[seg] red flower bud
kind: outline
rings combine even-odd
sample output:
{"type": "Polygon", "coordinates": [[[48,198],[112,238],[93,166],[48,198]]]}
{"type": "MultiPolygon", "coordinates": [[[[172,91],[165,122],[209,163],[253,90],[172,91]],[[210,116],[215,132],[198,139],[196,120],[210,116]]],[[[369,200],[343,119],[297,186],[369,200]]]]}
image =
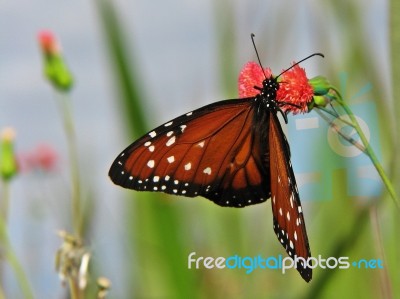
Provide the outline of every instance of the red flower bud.
{"type": "Polygon", "coordinates": [[[73,77],[67,66],[63,57],[61,53],[61,49],[54,35],[49,31],[43,31],[39,33],[38,38],[40,46],[41,47],[44,59],[44,72],[46,77],[53,85],[57,89],[64,92],[69,90],[72,86],[73,82],[73,77]]]}

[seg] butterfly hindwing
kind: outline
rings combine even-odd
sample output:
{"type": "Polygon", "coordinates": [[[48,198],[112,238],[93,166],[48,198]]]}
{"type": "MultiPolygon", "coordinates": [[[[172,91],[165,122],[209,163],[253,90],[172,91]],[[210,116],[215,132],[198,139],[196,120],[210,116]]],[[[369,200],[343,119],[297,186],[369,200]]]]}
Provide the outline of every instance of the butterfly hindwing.
{"type": "MultiPolygon", "coordinates": [[[[302,258],[306,261],[311,256],[303,214],[295,178],[290,161],[290,157],[289,146],[286,139],[276,114],[271,113],[269,127],[270,162],[271,184],[271,199],[273,214],[273,227],[279,241],[286,250],[290,257],[298,257],[302,258]]],[[[296,264],[297,269],[301,275],[307,282],[311,280],[312,276],[312,269],[308,267],[301,260],[296,264]]]]}
{"type": "Polygon", "coordinates": [[[191,197],[203,196],[222,206],[242,207],[267,200],[270,196],[269,183],[269,172],[263,165],[264,149],[259,138],[255,133],[253,127],[254,109],[253,98],[221,101],[201,108],[185,114],[156,128],[132,144],[119,155],[112,165],[109,174],[113,182],[124,187],[141,191],[158,191],[191,197]]]}

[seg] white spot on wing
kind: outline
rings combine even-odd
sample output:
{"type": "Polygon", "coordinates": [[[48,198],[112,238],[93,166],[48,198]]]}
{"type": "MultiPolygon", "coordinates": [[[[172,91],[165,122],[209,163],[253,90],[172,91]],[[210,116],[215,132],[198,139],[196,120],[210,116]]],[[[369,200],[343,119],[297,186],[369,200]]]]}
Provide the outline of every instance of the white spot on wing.
{"type": "Polygon", "coordinates": [[[208,167],[204,169],[203,172],[204,173],[210,175],[211,175],[212,170],[210,169],[212,168],[208,167]]]}
{"type": "Polygon", "coordinates": [[[282,216],[283,215],[282,210],[282,208],[279,209],[279,214],[282,216]]]}
{"type": "Polygon", "coordinates": [[[172,125],[173,122],[171,121],[167,123],[163,126],[167,127],[171,125],[172,125]]]}
{"type": "Polygon", "coordinates": [[[153,168],[155,164],[154,160],[149,160],[147,164],[147,165],[149,168],[153,168]]]}
{"type": "Polygon", "coordinates": [[[153,182],[158,182],[159,180],[159,176],[154,176],[153,178],[153,182]]]}
{"type": "Polygon", "coordinates": [[[286,215],[287,216],[287,220],[290,221],[290,215],[289,210],[286,215]]]}
{"type": "Polygon", "coordinates": [[[181,129],[182,134],[187,126],[185,125],[181,125],[180,127],[181,129]]]}
{"type": "Polygon", "coordinates": [[[174,136],[172,137],[167,141],[166,146],[170,146],[175,143],[176,137],[174,136]]]}
{"type": "Polygon", "coordinates": [[[295,230],[294,234],[294,238],[297,242],[297,232],[295,230]]]}
{"type": "Polygon", "coordinates": [[[188,116],[189,116],[193,114],[193,112],[190,112],[185,115],[188,116]]]}
{"type": "Polygon", "coordinates": [[[198,143],[197,146],[201,147],[202,149],[204,147],[205,141],[202,141],[198,143]]]}
{"type": "Polygon", "coordinates": [[[152,145],[148,148],[150,152],[154,152],[155,147],[153,146],[155,145],[152,145]]]}
{"type": "Polygon", "coordinates": [[[185,170],[190,170],[191,168],[191,163],[190,162],[188,163],[184,166],[185,170]]]}
{"type": "Polygon", "coordinates": [[[170,177],[171,176],[167,175],[165,177],[165,181],[169,181],[170,177]]]}
{"type": "Polygon", "coordinates": [[[171,156],[167,158],[167,160],[169,163],[173,163],[175,160],[174,156],[171,156]]]}
{"type": "Polygon", "coordinates": [[[166,135],[168,137],[170,137],[174,132],[173,131],[169,131],[166,135]]]}
{"type": "Polygon", "coordinates": [[[151,141],[146,141],[148,142],[144,143],[144,147],[145,146],[147,147],[151,145],[151,141]]]}
{"type": "Polygon", "coordinates": [[[149,133],[149,135],[152,139],[153,138],[157,135],[155,131],[153,131],[149,133]]]}

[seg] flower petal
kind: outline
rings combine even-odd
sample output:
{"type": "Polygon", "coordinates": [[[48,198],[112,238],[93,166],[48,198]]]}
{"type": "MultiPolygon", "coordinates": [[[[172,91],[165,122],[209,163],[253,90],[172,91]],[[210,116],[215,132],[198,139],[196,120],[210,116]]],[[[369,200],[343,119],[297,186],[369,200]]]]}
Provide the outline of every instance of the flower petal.
{"type": "Polygon", "coordinates": [[[280,78],[279,83],[280,88],[277,92],[277,101],[283,103],[282,110],[286,112],[291,112],[294,114],[300,113],[304,113],[308,112],[308,104],[312,101],[314,93],[312,86],[309,83],[306,74],[305,70],[298,65],[296,65],[291,69],[283,74],[280,78]]]}
{"type": "Polygon", "coordinates": [[[247,63],[242,69],[239,75],[239,97],[241,98],[252,97],[256,96],[259,92],[254,86],[262,87],[262,83],[265,78],[269,78],[272,73],[270,68],[264,68],[264,74],[262,69],[258,63],[252,61],[247,63]]]}

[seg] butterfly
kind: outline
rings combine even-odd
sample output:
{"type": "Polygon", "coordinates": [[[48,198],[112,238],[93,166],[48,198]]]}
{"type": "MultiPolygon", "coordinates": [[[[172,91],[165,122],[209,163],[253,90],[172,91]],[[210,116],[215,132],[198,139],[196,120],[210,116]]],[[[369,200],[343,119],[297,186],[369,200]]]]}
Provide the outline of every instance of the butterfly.
{"type": "MultiPolygon", "coordinates": [[[[165,123],[144,135],[125,149],[115,160],[110,168],[109,175],[114,183],[123,187],[140,191],[156,191],[189,197],[202,196],[221,206],[242,208],[251,205],[261,203],[271,198],[273,217],[273,228],[279,241],[292,259],[299,258],[296,267],[303,279],[308,282],[312,279],[312,269],[305,263],[311,255],[302,208],[290,158],[290,148],[278,118],[278,113],[282,114],[287,124],[286,114],[280,108],[285,104],[276,100],[277,92],[280,86],[276,77],[271,76],[263,80],[262,87],[254,87],[260,92],[253,97],[220,101],[189,112],[165,123]]],[[[298,63],[314,55],[321,55],[317,53],[309,56],[298,63]]]]}

